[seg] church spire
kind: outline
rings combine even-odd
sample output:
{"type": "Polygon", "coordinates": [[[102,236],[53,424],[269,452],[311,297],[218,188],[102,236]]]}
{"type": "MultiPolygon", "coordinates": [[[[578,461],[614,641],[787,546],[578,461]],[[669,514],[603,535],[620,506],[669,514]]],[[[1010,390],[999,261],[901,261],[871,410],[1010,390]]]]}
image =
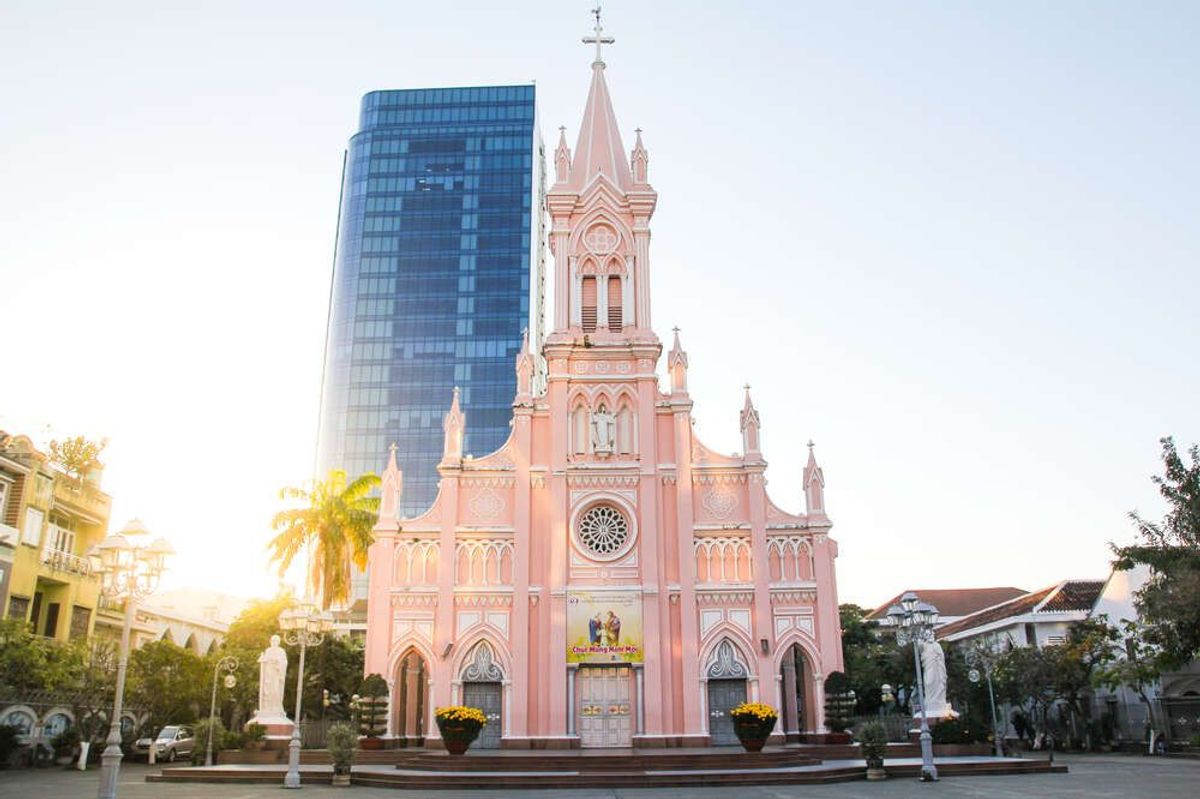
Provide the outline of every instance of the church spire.
{"type": "Polygon", "coordinates": [[[686,352],[682,348],[679,334],[681,329],[677,326],[673,328],[674,338],[673,345],[668,354],[668,367],[672,396],[683,396],[687,394],[687,376],[688,360],[686,352]]]}
{"type": "Polygon", "coordinates": [[[744,406],[740,413],[740,427],[743,437],[743,451],[748,460],[752,455],[761,457],[760,440],[760,417],[751,399],[749,383],[744,386],[745,392],[744,406]]]}
{"type": "Polygon", "coordinates": [[[808,460],[803,473],[803,477],[806,506],[806,510],[809,516],[825,516],[823,497],[824,482],[823,471],[818,464],[814,452],[814,442],[810,439],[807,445],[809,450],[808,460]]]}
{"type": "Polygon", "coordinates": [[[592,65],[593,73],[582,124],[574,151],[574,157],[566,183],[572,191],[580,192],[598,175],[604,175],[622,191],[629,191],[634,181],[626,156],[604,76],[605,63],[602,59],[601,46],[616,42],[613,37],[604,35],[600,20],[600,9],[598,5],[592,12],[595,17],[594,35],[582,38],[584,43],[596,45],[596,55],[592,65]]]}
{"type": "Polygon", "coordinates": [[[390,529],[394,529],[399,515],[399,510],[403,487],[403,475],[397,463],[397,445],[393,442],[389,448],[389,460],[381,479],[380,505],[378,519],[379,523],[390,529]]]}
{"type": "Polygon", "coordinates": [[[456,385],[453,390],[452,404],[444,419],[444,447],[441,466],[458,466],[461,462],[463,456],[465,417],[460,406],[460,389],[456,385]]]}

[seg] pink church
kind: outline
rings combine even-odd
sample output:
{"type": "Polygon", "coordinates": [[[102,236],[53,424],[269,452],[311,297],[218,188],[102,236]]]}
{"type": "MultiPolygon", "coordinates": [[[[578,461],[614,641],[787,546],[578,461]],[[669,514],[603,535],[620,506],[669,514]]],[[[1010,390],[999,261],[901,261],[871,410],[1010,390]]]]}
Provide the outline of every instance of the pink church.
{"type": "Polygon", "coordinates": [[[664,348],[651,327],[650,226],[658,195],[648,182],[648,156],[639,134],[627,159],[598,54],[574,153],[561,135],[554,157],[556,181],[548,193],[555,292],[553,329],[541,353],[521,350],[511,436],[499,451],[477,458],[463,457],[464,418],[456,390],[447,415],[438,499],[417,518],[397,518],[402,479],[393,455],[383,477],[381,512],[370,554],[366,671],[384,674],[391,691],[388,735],[399,745],[439,745],[434,708],[454,704],[480,706],[491,719],[475,747],[533,748],[702,746],[737,743],[728,711],[743,700],[768,702],[781,710],[778,737],[823,730],[823,677],[842,666],[834,561],[837,554],[823,500],[824,478],[810,447],[803,476],[804,514],[784,511],[766,494],[759,417],[747,392],[740,420],[744,453],[725,456],[706,447],[694,434],[687,383],[688,358],[677,333],[666,360],[667,387],[660,386],[656,371],[664,348]]]}

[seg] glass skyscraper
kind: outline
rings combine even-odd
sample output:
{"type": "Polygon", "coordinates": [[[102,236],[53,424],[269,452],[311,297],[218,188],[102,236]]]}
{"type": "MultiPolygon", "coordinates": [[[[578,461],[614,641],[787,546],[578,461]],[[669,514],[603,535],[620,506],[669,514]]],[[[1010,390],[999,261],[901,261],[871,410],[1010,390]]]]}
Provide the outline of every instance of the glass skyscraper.
{"type": "Polygon", "coordinates": [[[442,421],[457,385],[467,420],[465,450],[479,456],[502,446],[509,433],[515,387],[515,361],[526,327],[535,352],[543,336],[544,256],[542,218],[545,172],[543,146],[538,129],[534,85],[375,91],[363,97],[359,126],[347,149],[329,314],[317,459],[318,476],[343,468],[353,477],[367,471],[382,473],[392,441],[404,474],[403,513],[413,516],[425,510],[435,499],[443,440],[442,421]]]}

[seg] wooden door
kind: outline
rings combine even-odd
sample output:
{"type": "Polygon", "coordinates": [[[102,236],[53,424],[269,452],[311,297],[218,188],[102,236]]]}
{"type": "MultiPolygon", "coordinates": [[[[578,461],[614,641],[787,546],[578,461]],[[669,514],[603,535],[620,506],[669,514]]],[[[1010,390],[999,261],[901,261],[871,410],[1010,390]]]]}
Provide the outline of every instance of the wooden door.
{"type": "Polygon", "coordinates": [[[578,726],[581,746],[591,748],[616,748],[631,747],[632,741],[631,669],[626,666],[611,667],[581,667],[577,672],[576,689],[579,697],[578,726]]]}
{"type": "Polygon", "coordinates": [[[710,743],[714,746],[739,744],[730,713],[732,709],[746,700],[746,679],[710,679],[707,684],[710,743]]]}
{"type": "Polygon", "coordinates": [[[502,729],[502,685],[497,682],[464,682],[463,687],[463,702],[465,706],[478,708],[484,712],[488,722],[482,729],[477,739],[471,746],[476,749],[499,749],[501,745],[502,729]]]}

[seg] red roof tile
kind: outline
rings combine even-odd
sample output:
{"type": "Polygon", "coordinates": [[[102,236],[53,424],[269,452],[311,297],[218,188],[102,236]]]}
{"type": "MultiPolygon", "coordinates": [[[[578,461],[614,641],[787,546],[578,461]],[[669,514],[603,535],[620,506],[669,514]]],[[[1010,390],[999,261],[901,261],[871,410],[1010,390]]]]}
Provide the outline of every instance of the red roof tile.
{"type": "MultiPolygon", "coordinates": [[[[920,599],[935,606],[943,617],[954,617],[965,616],[1026,594],[1025,590],[1013,587],[992,587],[986,588],[952,589],[934,589],[914,590],[920,599]]],[[[882,619],[892,605],[898,604],[903,591],[868,614],[867,619],[882,619]]]]}

